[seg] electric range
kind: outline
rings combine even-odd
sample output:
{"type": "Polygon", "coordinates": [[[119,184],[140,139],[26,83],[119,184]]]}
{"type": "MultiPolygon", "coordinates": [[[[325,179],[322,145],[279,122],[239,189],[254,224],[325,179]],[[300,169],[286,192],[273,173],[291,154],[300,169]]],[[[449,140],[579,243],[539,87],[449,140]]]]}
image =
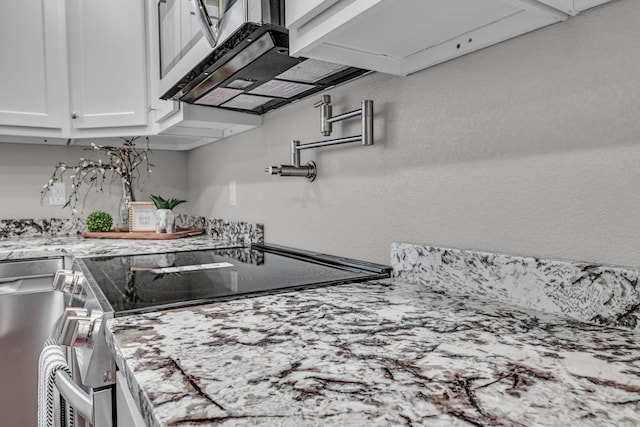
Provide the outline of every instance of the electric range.
{"type": "Polygon", "coordinates": [[[72,377],[65,374],[56,375],[56,386],[62,395],[76,410],[76,414],[91,423],[95,427],[111,427],[116,411],[113,400],[118,383],[116,379],[116,365],[113,354],[107,343],[106,322],[113,317],[129,315],[237,299],[390,277],[391,267],[346,258],[272,245],[253,245],[249,247],[233,247],[204,250],[138,255],[79,258],[74,261],[73,270],[59,270],[54,279],[54,289],[64,294],[65,310],[55,326],[52,337],[67,350],[67,362],[73,372],[72,377]]]}
{"type": "Polygon", "coordinates": [[[242,247],[142,255],[85,258],[81,260],[81,269],[93,291],[100,300],[106,301],[114,316],[120,316],[239,298],[244,298],[293,290],[387,277],[390,272],[390,267],[350,259],[270,245],[254,245],[250,247],[242,247]]]}

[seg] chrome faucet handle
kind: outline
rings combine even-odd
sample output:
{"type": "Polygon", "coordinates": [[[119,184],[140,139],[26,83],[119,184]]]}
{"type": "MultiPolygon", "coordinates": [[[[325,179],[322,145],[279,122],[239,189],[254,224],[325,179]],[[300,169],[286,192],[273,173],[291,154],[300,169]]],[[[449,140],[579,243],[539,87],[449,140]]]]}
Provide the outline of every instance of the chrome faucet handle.
{"type": "Polygon", "coordinates": [[[332,112],[331,99],[330,95],[322,95],[321,100],[315,103],[314,106],[316,108],[321,107],[320,126],[320,131],[323,136],[329,136],[332,131],[332,122],[330,121],[332,117],[332,112]]]}
{"type": "Polygon", "coordinates": [[[329,105],[331,102],[331,96],[329,95],[322,95],[321,100],[314,103],[314,107],[317,108],[324,105],[329,105]]]}

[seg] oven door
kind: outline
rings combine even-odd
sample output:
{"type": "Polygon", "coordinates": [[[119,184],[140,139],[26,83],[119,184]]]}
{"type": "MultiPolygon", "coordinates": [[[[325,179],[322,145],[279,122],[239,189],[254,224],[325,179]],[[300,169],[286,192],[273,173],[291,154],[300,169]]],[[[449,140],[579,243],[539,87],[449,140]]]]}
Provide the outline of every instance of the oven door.
{"type": "MultiPolygon", "coordinates": [[[[113,315],[101,305],[85,277],[81,273],[75,262],[73,270],[59,270],[54,278],[53,288],[64,296],[64,310],[52,332],[53,343],[49,339],[41,357],[48,356],[46,360],[53,361],[58,353],[66,362],[66,366],[56,371],[53,377],[56,389],[64,400],[57,400],[54,410],[55,414],[54,421],[62,420],[59,415],[66,412],[67,424],[76,427],[113,427],[115,416],[115,361],[105,341],[105,322],[113,315]]],[[[51,378],[49,372],[45,371],[40,373],[46,378],[51,378]]]]}
{"type": "MultiPolygon", "coordinates": [[[[76,427],[113,427],[115,418],[113,401],[114,397],[113,387],[97,390],[90,389],[87,391],[76,382],[72,377],[61,371],[58,371],[55,377],[55,384],[58,391],[65,401],[69,408],[73,410],[72,415],[68,416],[74,420],[66,424],[76,427]]],[[[56,408],[56,412],[65,410],[61,408],[56,408]]]]}

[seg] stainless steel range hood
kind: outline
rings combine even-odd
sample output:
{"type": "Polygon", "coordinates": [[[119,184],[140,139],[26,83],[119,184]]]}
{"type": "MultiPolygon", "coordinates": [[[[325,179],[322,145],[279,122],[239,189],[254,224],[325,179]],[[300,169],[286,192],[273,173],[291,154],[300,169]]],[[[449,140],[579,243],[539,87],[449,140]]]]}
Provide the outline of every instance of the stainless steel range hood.
{"type": "MultiPolygon", "coordinates": [[[[314,93],[364,74],[366,70],[310,59],[290,57],[288,53],[289,49],[288,31],[284,26],[284,0],[237,0],[230,5],[219,20],[211,19],[218,39],[207,37],[215,45],[198,64],[160,98],[177,100],[189,103],[258,114],[262,114],[314,93]]],[[[194,0],[201,5],[197,11],[205,12],[202,18],[209,26],[204,0],[194,0]]]]}

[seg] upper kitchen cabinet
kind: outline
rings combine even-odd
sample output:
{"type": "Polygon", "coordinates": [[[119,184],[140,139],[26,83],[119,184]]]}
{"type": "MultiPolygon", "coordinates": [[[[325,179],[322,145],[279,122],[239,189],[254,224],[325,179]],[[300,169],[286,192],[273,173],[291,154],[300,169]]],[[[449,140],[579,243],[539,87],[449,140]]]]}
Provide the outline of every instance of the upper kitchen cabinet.
{"type": "Polygon", "coordinates": [[[72,138],[146,134],[148,111],[145,45],[146,41],[144,3],[139,1],[113,0],[107,2],[95,0],[8,0],[0,3],[0,53],[2,57],[2,69],[0,109],[0,141],[51,144],[68,143],[72,138]]]}
{"type": "Polygon", "coordinates": [[[64,39],[60,23],[60,11],[57,2],[49,0],[3,0],[0,10],[0,52],[2,56],[0,87],[0,124],[10,127],[28,127],[34,129],[48,128],[49,132],[60,131],[62,124],[60,101],[66,93],[64,70],[64,39]]]}
{"type": "Polygon", "coordinates": [[[609,2],[611,0],[537,0],[571,15],[575,15],[584,10],[609,2]]]}
{"type": "Polygon", "coordinates": [[[465,54],[566,19],[567,15],[554,8],[532,0],[405,0],[400,2],[391,0],[355,0],[351,1],[315,0],[301,2],[297,0],[286,0],[286,17],[290,38],[290,54],[368,69],[396,75],[406,75],[465,54]]]}
{"type": "Polygon", "coordinates": [[[84,129],[146,126],[148,113],[145,39],[145,9],[143,1],[120,0],[66,0],[70,95],[71,103],[69,111],[73,136],[81,136],[84,129]]]}

